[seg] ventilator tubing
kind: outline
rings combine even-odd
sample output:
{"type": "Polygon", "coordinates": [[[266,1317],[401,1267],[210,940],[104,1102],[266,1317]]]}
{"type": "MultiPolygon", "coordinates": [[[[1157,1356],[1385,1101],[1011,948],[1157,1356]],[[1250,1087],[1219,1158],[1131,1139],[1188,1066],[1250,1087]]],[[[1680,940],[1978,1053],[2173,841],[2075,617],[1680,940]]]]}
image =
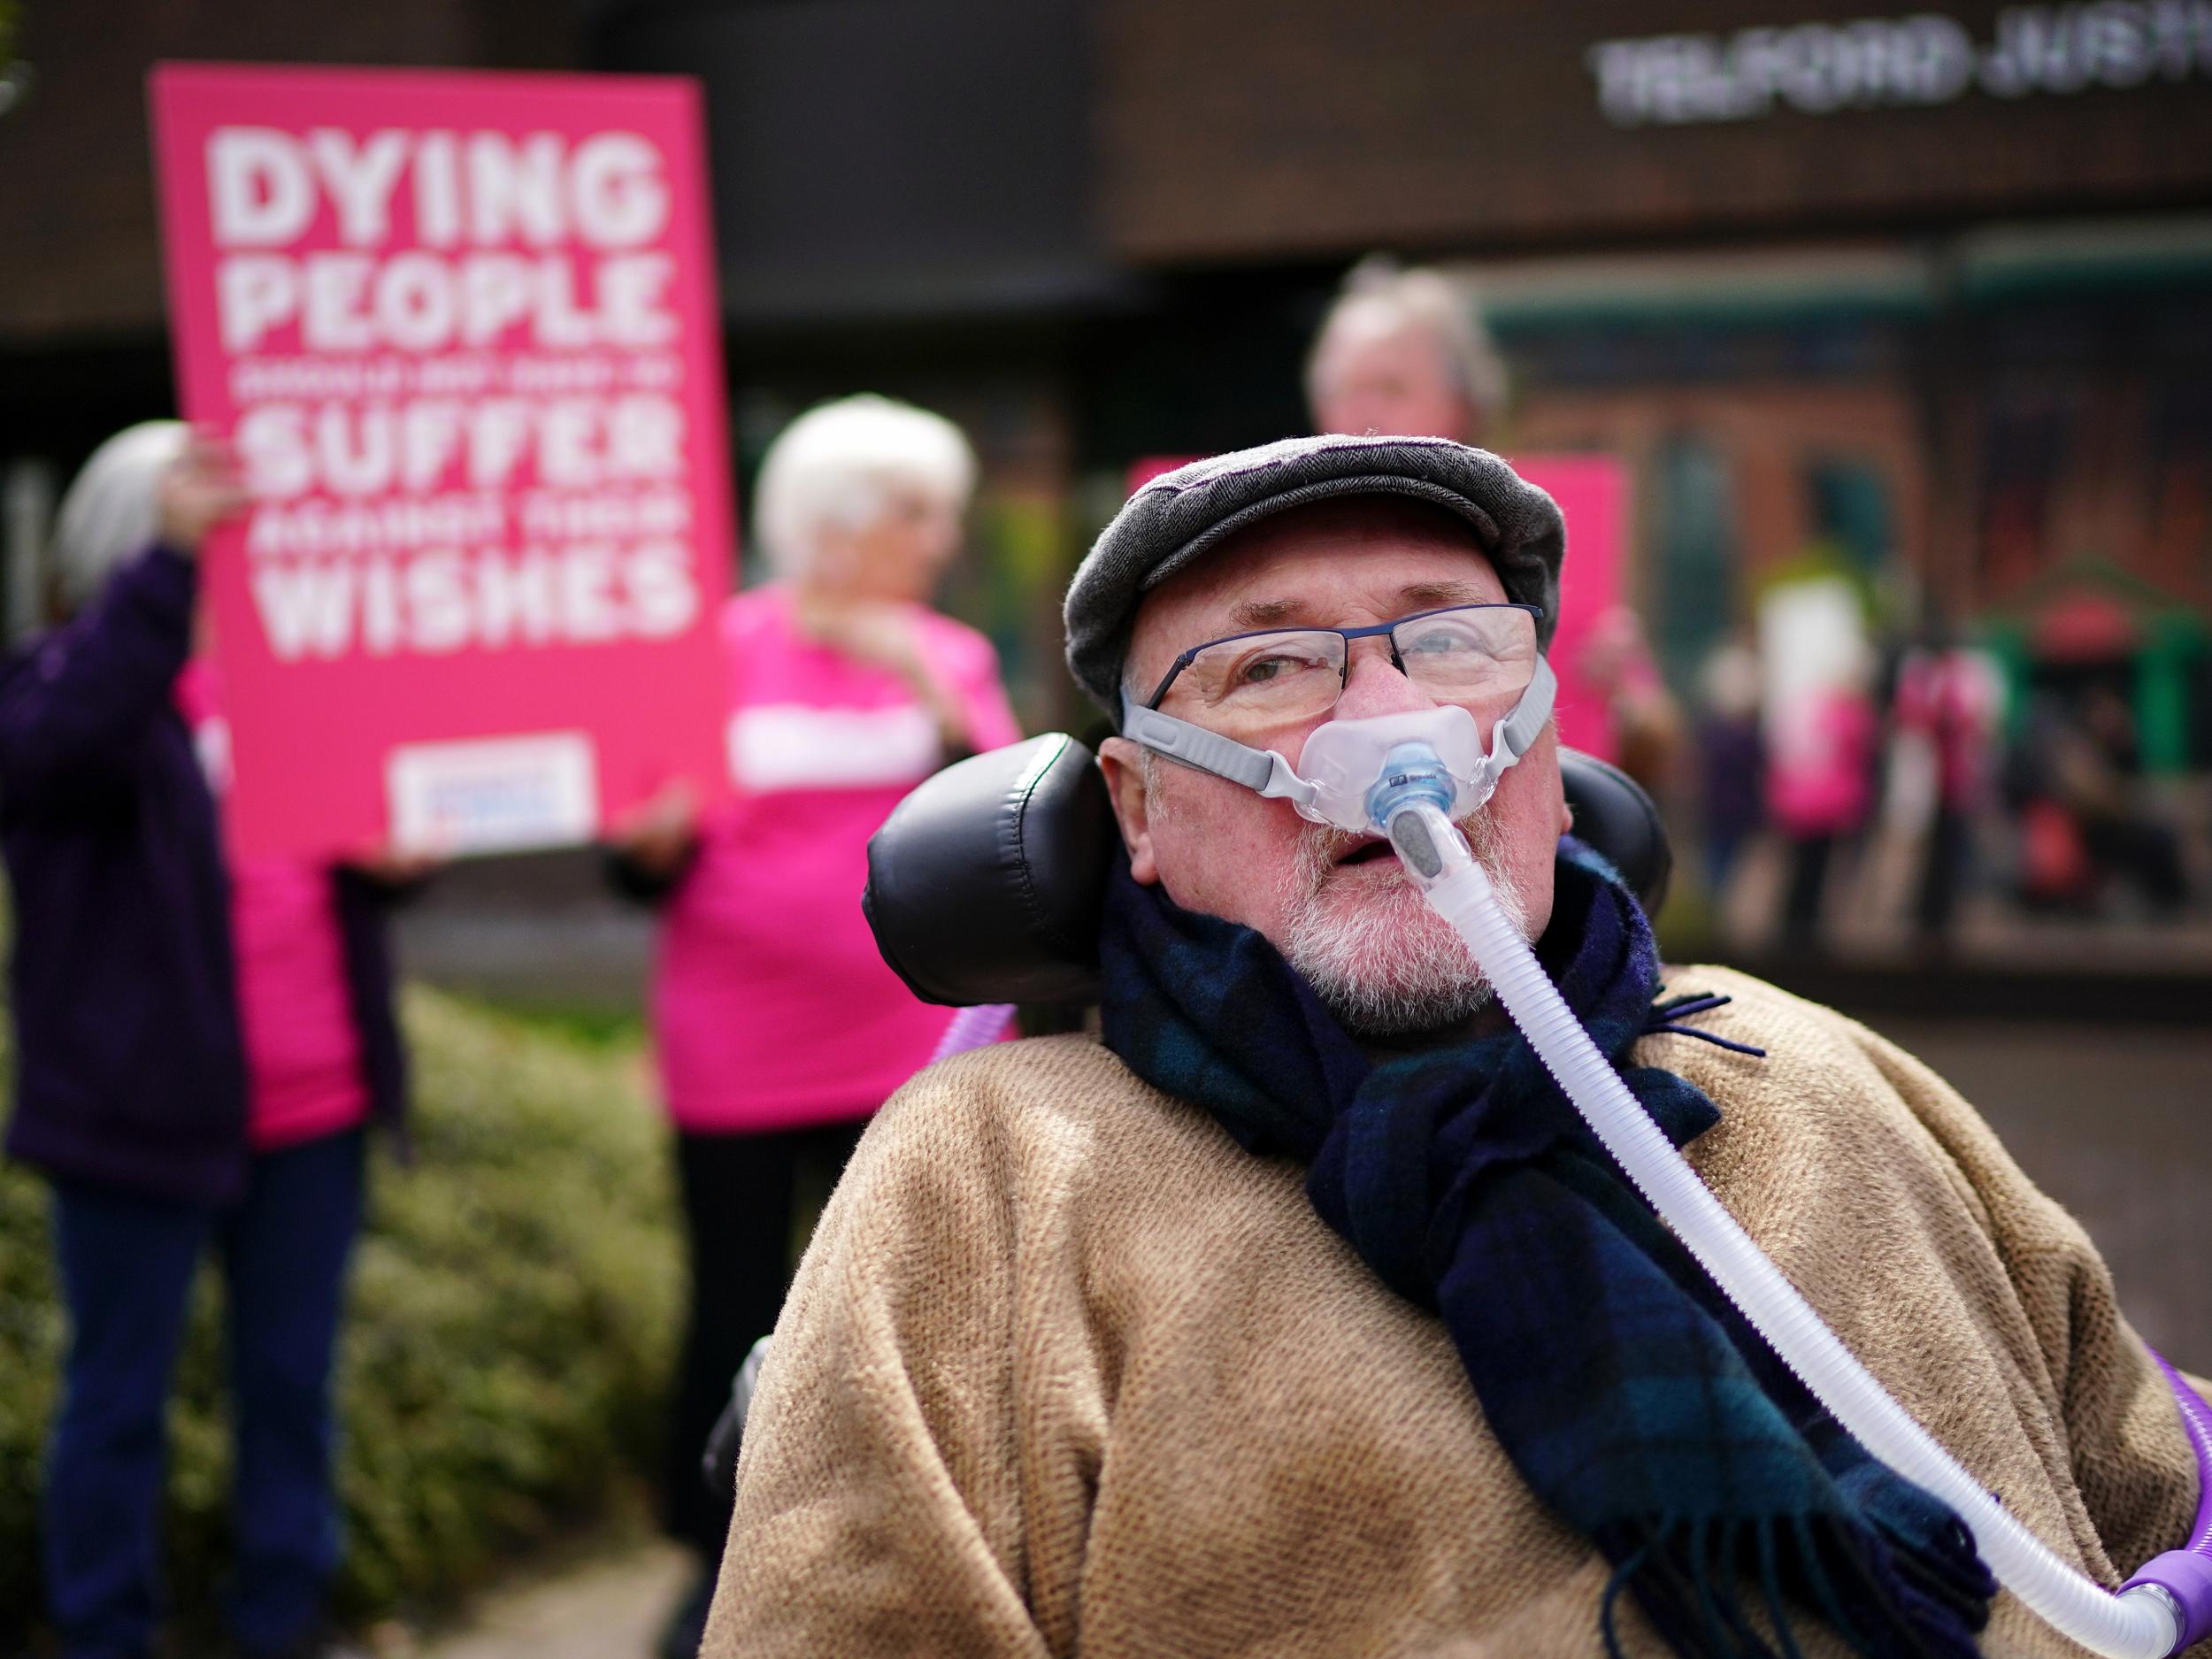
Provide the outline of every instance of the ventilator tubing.
{"type": "MultiPolygon", "coordinates": [[[[2212,1558],[2182,1550],[2161,1556],[2116,1595],[2066,1564],[2000,1504],[1939,1442],[1888,1395],[1723,1207],[1638,1102],[1574,1017],[1517,929],[1498,907],[1487,875],[1432,797],[1390,802],[1386,833],[1430,905],[1459,933],[1510,1017],[1609,1152],[1717,1284],[1833,1417],[1877,1458],[1948,1505],[1970,1531],[1980,1554],[2001,1585],[2065,1636],[2109,1659],[2162,1659],[2212,1626],[2212,1558]]],[[[2212,1448],[2212,1420],[2184,1386],[2199,1416],[2183,1409],[2203,1476],[2212,1448]]],[[[2200,1523],[2193,1542],[2208,1540],[2200,1523]]]]}

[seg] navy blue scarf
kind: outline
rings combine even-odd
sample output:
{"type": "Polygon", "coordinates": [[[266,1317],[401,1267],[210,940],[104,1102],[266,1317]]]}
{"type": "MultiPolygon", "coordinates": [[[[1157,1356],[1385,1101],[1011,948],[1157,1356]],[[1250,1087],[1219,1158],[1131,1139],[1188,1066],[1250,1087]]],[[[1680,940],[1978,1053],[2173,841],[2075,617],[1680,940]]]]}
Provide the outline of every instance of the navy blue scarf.
{"type": "MultiPolygon", "coordinates": [[[[1674,1651],[1686,1655],[1794,1655],[1787,1601],[1817,1609],[1860,1655],[1971,1655],[1995,1587],[1951,1510],[1873,1460],[1840,1430],[1757,1336],[1619,1173],[1517,1033],[1510,1029],[1371,1060],[1268,942],[1253,930],[1182,910],[1121,868],[1110,888],[1102,942],[1103,1040],[1138,1075],[1167,1093],[1206,1107],[1246,1148],[1307,1164],[1313,1206],[1392,1289],[1442,1318],[1491,1428],[1531,1488],[1616,1564],[1597,1617],[1609,1651],[1617,1652],[1614,1602],[1625,1588],[1674,1651]],[[1744,1602],[1755,1585],[1768,1628],[1758,1630],[1744,1602]]],[[[1698,1087],[1664,1069],[1622,1064],[1637,1038],[1724,999],[1658,1003],[1656,951],[1642,910],[1604,861],[1571,840],[1561,841],[1553,918],[1539,952],[1568,1002],[1641,1103],[1678,1147],[1718,1121],[1717,1109],[1698,1087]]]]}

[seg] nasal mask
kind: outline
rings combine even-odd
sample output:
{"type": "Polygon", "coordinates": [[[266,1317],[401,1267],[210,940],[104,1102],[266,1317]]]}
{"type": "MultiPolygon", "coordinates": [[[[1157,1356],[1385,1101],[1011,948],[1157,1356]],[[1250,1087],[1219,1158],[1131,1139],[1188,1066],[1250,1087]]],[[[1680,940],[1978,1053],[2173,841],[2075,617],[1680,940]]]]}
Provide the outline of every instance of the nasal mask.
{"type": "Polygon", "coordinates": [[[1307,739],[1297,764],[1125,700],[1123,733],[1148,749],[1292,805],[1302,818],[1344,830],[1386,834],[1427,902],[1455,928],[1517,1026],[1613,1158],[1717,1283],[1832,1416],[1876,1457],[1947,1503],[1966,1525],[1997,1580],[2062,1633],[2108,1659],[2162,1659],[2212,1632],[2212,1411],[2162,1358],[2199,1464],[2201,1504],[2187,1548],[2162,1554],[2113,1594],[2062,1562],[1885,1391],[1722,1205],[1637,1101],[1566,1005],[1516,925],[1498,905],[1488,877],[1454,825],[1483,808],[1502,776],[1532,744],[1552,711],[1557,681],[1540,657],[1530,685],[1484,750],[1473,717],[1461,707],[1325,722],[1307,739]]]}
{"type": "Polygon", "coordinates": [[[1457,704],[1380,717],[1328,720],[1306,739],[1296,770],[1280,752],[1254,749],[1189,722],[1125,699],[1123,735],[1156,752],[1237,783],[1264,797],[1288,801],[1302,818],[1351,832],[1386,832],[1387,821],[1404,803],[1425,799],[1455,822],[1482,809],[1503,775],[1532,745],[1552,713],[1558,682],[1548,662],[1539,657],[1533,676],[1513,710],[1495,725],[1486,753],[1473,715],[1457,704]]]}

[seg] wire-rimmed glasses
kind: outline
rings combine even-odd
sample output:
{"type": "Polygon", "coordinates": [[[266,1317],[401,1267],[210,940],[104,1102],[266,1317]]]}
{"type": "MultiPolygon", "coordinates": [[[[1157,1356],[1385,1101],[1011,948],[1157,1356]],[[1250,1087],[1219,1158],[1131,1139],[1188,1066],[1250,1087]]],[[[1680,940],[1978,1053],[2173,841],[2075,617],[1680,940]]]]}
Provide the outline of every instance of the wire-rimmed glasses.
{"type": "Polygon", "coordinates": [[[1197,645],[1179,655],[1144,706],[1157,710],[1172,688],[1179,692],[1177,709],[1168,710],[1225,736],[1241,738],[1326,714],[1348,683],[1350,641],[1367,637],[1386,637],[1394,665],[1430,697],[1479,710],[1502,710],[1529,687],[1537,663],[1539,606],[1488,603],[1445,607],[1364,627],[1270,629],[1228,636],[1197,645]]]}

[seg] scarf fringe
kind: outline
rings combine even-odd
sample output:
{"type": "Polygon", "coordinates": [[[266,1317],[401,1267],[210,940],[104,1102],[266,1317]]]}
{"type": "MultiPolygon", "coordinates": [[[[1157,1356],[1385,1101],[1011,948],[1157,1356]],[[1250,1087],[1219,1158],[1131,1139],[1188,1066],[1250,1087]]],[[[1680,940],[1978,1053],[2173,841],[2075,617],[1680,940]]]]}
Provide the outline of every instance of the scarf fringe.
{"type": "Polygon", "coordinates": [[[1802,1659],[1793,1629],[1792,1600],[1824,1620],[1863,1659],[1975,1659],[1993,1586],[1977,1562],[1968,1582],[1948,1583],[1924,1571],[1895,1572],[1901,1553],[1885,1548],[1861,1526],[1834,1517],[1789,1517],[1727,1521],[1676,1517],[1609,1529],[1595,1540],[1617,1565],[1600,1600],[1599,1629],[1608,1659],[1624,1659],[1617,1606],[1624,1593],[1632,1594],[1647,1621],[1675,1652],[1704,1659],[1802,1659]]]}

